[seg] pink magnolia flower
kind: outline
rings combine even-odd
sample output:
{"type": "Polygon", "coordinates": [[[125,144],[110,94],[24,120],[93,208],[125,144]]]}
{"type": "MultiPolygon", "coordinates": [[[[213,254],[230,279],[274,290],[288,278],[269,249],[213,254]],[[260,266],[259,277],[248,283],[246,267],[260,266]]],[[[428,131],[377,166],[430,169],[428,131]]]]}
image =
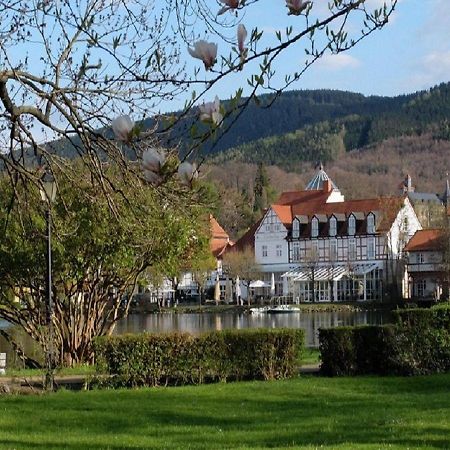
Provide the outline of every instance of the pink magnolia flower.
{"type": "Polygon", "coordinates": [[[309,0],[286,0],[286,5],[289,9],[289,15],[300,15],[306,8],[312,2],[309,0]]]}
{"type": "Polygon", "coordinates": [[[205,103],[199,106],[200,116],[200,120],[206,122],[211,122],[217,125],[221,123],[223,117],[220,111],[220,101],[217,95],[214,101],[205,103]]]}
{"type": "Polygon", "coordinates": [[[218,48],[217,44],[208,42],[203,40],[198,40],[200,41],[195,42],[193,48],[188,47],[188,51],[191,56],[198,59],[202,60],[205,66],[205,69],[208,70],[215,64],[217,56],[217,48],[218,48]]]}
{"type": "Polygon", "coordinates": [[[195,163],[192,164],[186,161],[182,163],[181,163],[178,168],[178,175],[182,184],[184,184],[190,187],[194,179],[198,178],[198,172],[197,167],[195,163]]]}
{"type": "Polygon", "coordinates": [[[237,31],[238,48],[240,56],[241,63],[242,65],[247,56],[247,49],[245,46],[245,41],[247,37],[247,31],[244,25],[239,23],[237,31]]]}
{"type": "Polygon", "coordinates": [[[122,115],[112,120],[111,125],[113,131],[117,139],[124,142],[129,142],[135,125],[133,119],[132,121],[128,115],[122,115]]]}
{"type": "Polygon", "coordinates": [[[144,172],[144,176],[148,182],[153,184],[157,184],[162,181],[161,170],[166,160],[166,153],[163,149],[151,148],[144,151],[142,158],[142,167],[144,172]]]}
{"type": "Polygon", "coordinates": [[[223,14],[229,10],[237,9],[238,8],[240,3],[244,4],[245,1],[240,2],[240,0],[221,0],[219,1],[225,5],[219,10],[218,15],[219,15],[223,14]]]}

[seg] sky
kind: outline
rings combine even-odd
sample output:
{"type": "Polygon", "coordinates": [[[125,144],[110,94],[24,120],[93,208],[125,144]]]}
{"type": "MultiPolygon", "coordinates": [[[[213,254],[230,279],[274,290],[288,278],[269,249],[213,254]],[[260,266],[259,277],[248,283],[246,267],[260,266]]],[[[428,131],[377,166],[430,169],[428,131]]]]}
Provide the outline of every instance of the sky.
{"type": "MultiPolygon", "coordinates": [[[[399,0],[396,10],[386,26],[365,39],[350,51],[337,55],[326,56],[310,68],[301,79],[289,89],[338,89],[362,93],[366,95],[380,95],[393,96],[429,88],[437,84],[450,81],[450,0],[399,0]]],[[[288,25],[298,26],[299,17],[287,16],[283,0],[270,0],[260,4],[265,6],[258,9],[256,17],[248,14],[242,18],[248,29],[256,25],[266,33],[266,39],[278,29],[283,29],[288,25]]],[[[284,56],[278,61],[277,71],[295,72],[301,66],[302,56],[301,49],[295,47],[287,50],[284,56]]],[[[233,92],[238,81],[235,76],[225,81],[215,92],[221,98],[225,98],[233,92]]],[[[315,0],[312,8],[326,9],[327,0],[315,0]]],[[[366,0],[373,6],[382,4],[384,0],[366,0]]]]}

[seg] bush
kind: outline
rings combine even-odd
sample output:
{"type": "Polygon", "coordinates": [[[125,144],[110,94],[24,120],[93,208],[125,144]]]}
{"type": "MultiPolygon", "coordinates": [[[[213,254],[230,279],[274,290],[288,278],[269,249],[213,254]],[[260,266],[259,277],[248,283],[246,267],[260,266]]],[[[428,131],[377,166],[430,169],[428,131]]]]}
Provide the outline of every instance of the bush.
{"type": "Polygon", "coordinates": [[[321,373],[330,376],[369,374],[387,375],[391,374],[410,375],[429,374],[450,371],[450,307],[446,305],[427,309],[398,310],[395,314],[396,321],[395,325],[379,326],[349,327],[319,330],[320,348],[322,362],[321,373]]]}
{"type": "Polygon", "coordinates": [[[184,333],[127,335],[97,338],[94,345],[98,373],[113,375],[108,382],[118,386],[154,386],[164,384],[192,384],[208,382],[250,379],[260,379],[269,380],[286,378],[295,374],[296,362],[300,355],[304,339],[303,330],[283,329],[251,329],[247,330],[231,330],[207,333],[200,336],[194,336],[184,333]]]}

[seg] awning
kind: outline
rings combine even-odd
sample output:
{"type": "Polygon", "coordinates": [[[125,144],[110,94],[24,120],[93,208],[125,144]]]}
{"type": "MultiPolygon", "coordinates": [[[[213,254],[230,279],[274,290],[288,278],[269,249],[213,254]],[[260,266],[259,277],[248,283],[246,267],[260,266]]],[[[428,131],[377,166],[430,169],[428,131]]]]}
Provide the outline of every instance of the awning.
{"type": "Polygon", "coordinates": [[[332,266],[319,266],[314,269],[314,275],[312,267],[301,267],[289,271],[283,274],[281,278],[289,278],[293,281],[311,281],[313,277],[315,281],[326,281],[330,280],[337,281],[346,276],[357,276],[366,274],[381,266],[377,263],[360,263],[360,264],[332,266]]]}

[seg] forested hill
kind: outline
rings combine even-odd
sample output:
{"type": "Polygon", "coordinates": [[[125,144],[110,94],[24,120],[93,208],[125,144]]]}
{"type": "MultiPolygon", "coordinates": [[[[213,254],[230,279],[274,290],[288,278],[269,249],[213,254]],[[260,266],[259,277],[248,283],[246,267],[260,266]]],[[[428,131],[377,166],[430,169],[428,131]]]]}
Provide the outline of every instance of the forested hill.
{"type": "MultiPolygon", "coordinates": [[[[297,164],[303,161],[318,160],[331,161],[337,159],[345,152],[380,142],[388,138],[406,135],[420,135],[428,131],[440,138],[450,139],[450,83],[445,83],[426,91],[394,97],[365,96],[348,92],[325,90],[287,92],[281,95],[269,109],[252,104],[235,123],[231,131],[226,134],[212,150],[205,147],[205,152],[211,154],[216,162],[231,160],[279,165],[290,170],[295,170],[297,164]]],[[[262,106],[268,101],[269,97],[261,97],[262,106]]]]}

